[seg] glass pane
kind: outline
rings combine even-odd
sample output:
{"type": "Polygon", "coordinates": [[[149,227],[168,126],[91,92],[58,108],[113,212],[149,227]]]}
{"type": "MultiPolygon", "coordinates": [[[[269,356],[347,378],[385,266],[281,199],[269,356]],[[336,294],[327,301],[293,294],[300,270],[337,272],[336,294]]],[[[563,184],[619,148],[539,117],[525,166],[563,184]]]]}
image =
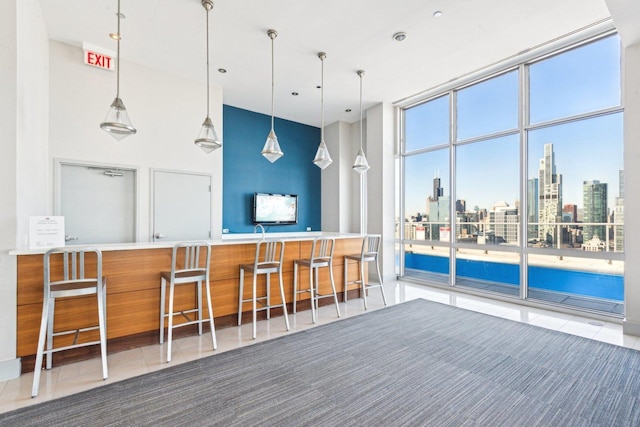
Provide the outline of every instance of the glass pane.
{"type": "Polygon", "coordinates": [[[487,250],[473,250],[460,248],[456,253],[456,285],[516,296],[519,296],[520,268],[520,255],[516,253],[510,253],[487,250]]]}
{"type": "Polygon", "coordinates": [[[589,259],[570,257],[562,257],[530,254],[529,258],[528,277],[528,297],[534,299],[586,309],[621,315],[624,315],[624,262],[601,259],[589,259]]]}
{"type": "Polygon", "coordinates": [[[434,240],[449,241],[450,227],[449,198],[449,165],[448,148],[405,157],[405,240],[434,240]]]}
{"type": "Polygon", "coordinates": [[[449,139],[449,96],[446,95],[405,110],[405,151],[408,152],[420,149],[448,143],[449,139]]]}
{"type": "Polygon", "coordinates": [[[622,112],[531,131],[528,136],[529,146],[527,213],[528,223],[528,245],[536,247],[561,248],[595,251],[624,251],[624,222],[623,119],[622,112]]]}
{"type": "Polygon", "coordinates": [[[430,246],[414,244],[404,244],[405,264],[405,276],[443,284],[448,284],[449,267],[449,249],[446,247],[430,246]]]}
{"type": "Polygon", "coordinates": [[[620,43],[618,35],[613,35],[584,46],[573,49],[533,64],[529,66],[530,96],[530,123],[537,123],[620,105],[621,101],[620,74],[620,43]]]}
{"type": "Polygon", "coordinates": [[[476,243],[480,245],[518,245],[519,201],[519,138],[517,134],[456,147],[456,175],[457,188],[456,213],[456,238],[458,242],[476,243]]]}
{"type": "Polygon", "coordinates": [[[515,70],[463,89],[457,93],[457,140],[460,141],[475,137],[516,128],[518,127],[518,72],[515,70]]]}

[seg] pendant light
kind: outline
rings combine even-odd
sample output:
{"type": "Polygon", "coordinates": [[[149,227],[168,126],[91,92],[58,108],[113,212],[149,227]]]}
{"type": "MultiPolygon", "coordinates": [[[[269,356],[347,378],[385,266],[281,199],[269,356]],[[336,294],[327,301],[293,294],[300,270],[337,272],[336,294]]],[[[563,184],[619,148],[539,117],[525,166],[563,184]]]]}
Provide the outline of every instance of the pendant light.
{"type": "Polygon", "coordinates": [[[326,57],[326,53],[321,52],[317,54],[321,62],[321,141],[318,147],[313,163],[322,169],[324,169],[332,163],[332,160],[329,153],[328,149],[324,140],[324,60],[326,57]]]}
{"type": "Polygon", "coordinates": [[[357,73],[360,79],[360,148],[355,160],[353,167],[355,171],[361,174],[365,173],[370,168],[363,150],[363,118],[362,95],[362,79],[365,72],[364,70],[358,70],[357,73]]]}
{"type": "Polygon", "coordinates": [[[120,39],[121,41],[120,24],[121,18],[124,18],[120,11],[120,0],[117,1],[117,13],[118,21],[116,34],[111,34],[111,37],[116,39],[117,43],[116,74],[117,80],[117,85],[116,96],[110,107],[105,119],[99,126],[117,140],[120,140],[130,135],[136,134],[137,130],[133,127],[123,102],[119,96],[120,57],[120,39]]]}
{"type": "Polygon", "coordinates": [[[206,50],[207,90],[207,114],[197,138],[194,140],[195,144],[201,148],[205,153],[209,153],[221,147],[222,145],[215,130],[212,120],[211,121],[209,111],[210,97],[210,85],[209,80],[210,76],[209,65],[209,11],[213,8],[214,4],[212,0],[202,0],[201,3],[206,11],[206,50]]]}
{"type": "Polygon", "coordinates": [[[261,154],[272,163],[273,163],[284,155],[279,145],[277,137],[274,130],[274,86],[275,88],[274,79],[274,40],[278,35],[276,31],[270,28],[267,33],[271,40],[271,86],[272,90],[271,103],[271,128],[261,154]]]}

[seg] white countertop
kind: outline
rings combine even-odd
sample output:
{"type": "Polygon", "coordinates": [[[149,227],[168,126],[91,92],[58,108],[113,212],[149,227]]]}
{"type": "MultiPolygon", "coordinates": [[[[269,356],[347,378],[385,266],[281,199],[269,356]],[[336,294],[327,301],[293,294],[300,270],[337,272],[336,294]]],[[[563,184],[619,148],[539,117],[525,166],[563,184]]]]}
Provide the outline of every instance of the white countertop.
{"type": "MultiPolygon", "coordinates": [[[[280,233],[265,233],[265,239],[276,239],[302,241],[312,240],[318,237],[332,237],[336,239],[353,238],[362,237],[357,233],[317,232],[282,232],[280,233]]],[[[162,242],[146,242],[124,243],[97,244],[89,245],[69,245],[66,247],[83,246],[89,246],[96,247],[104,251],[134,250],[149,249],[170,248],[174,246],[175,241],[166,241],[162,242]]],[[[207,240],[212,246],[251,243],[255,243],[262,237],[261,233],[239,233],[235,234],[223,234],[221,239],[211,240],[207,240]]],[[[44,254],[49,248],[40,248],[36,249],[22,248],[19,248],[9,251],[9,255],[21,255],[44,254]]]]}

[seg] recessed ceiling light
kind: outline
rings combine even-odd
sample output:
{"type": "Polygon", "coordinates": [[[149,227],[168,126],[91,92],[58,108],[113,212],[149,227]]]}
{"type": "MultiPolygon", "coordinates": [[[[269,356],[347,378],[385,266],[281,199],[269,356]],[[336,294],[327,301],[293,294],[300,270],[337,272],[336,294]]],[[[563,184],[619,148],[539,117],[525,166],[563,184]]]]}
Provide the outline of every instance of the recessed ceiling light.
{"type": "Polygon", "coordinates": [[[393,35],[393,39],[396,41],[400,42],[404,41],[407,37],[407,34],[403,32],[398,32],[393,35]]]}
{"type": "Polygon", "coordinates": [[[221,74],[227,73],[227,70],[223,68],[220,68],[218,69],[219,73],[223,73],[221,74]]]}
{"type": "Polygon", "coordinates": [[[443,14],[443,12],[441,11],[435,11],[433,14],[433,16],[434,18],[438,18],[442,16],[443,14]]]}
{"type": "Polygon", "coordinates": [[[299,93],[294,91],[295,92],[290,93],[294,96],[298,96],[299,94],[299,93]]]}

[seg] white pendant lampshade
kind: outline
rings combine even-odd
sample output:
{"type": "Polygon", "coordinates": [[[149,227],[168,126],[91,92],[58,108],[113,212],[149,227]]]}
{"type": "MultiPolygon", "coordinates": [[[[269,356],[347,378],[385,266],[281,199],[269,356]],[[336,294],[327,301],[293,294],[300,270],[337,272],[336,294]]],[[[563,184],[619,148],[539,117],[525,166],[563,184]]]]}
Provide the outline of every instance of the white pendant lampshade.
{"type": "Polygon", "coordinates": [[[207,82],[207,114],[197,138],[195,139],[194,143],[202,149],[205,153],[209,153],[221,147],[222,145],[209,114],[210,94],[210,88],[209,79],[210,75],[209,64],[209,13],[214,5],[212,0],[202,0],[201,3],[206,12],[206,60],[207,82]]]}
{"type": "Polygon", "coordinates": [[[360,148],[355,160],[353,167],[355,171],[361,174],[366,173],[370,167],[367,161],[365,154],[363,150],[363,118],[362,95],[362,78],[364,74],[364,70],[358,70],[357,73],[360,79],[360,148]]]}
{"type": "Polygon", "coordinates": [[[322,169],[324,169],[329,166],[332,162],[328,149],[324,140],[324,60],[326,57],[326,53],[322,52],[317,54],[321,61],[321,141],[318,147],[313,163],[322,169]]]}
{"type": "Polygon", "coordinates": [[[278,34],[274,29],[269,29],[267,33],[271,40],[271,66],[272,64],[271,75],[272,79],[271,84],[272,88],[271,107],[271,128],[261,154],[272,163],[284,155],[279,145],[277,137],[274,130],[274,86],[275,88],[274,79],[274,40],[278,34]]]}
{"type": "Polygon", "coordinates": [[[111,36],[116,39],[117,43],[116,71],[117,85],[116,96],[110,107],[104,120],[99,126],[111,135],[114,139],[119,140],[136,133],[137,131],[133,126],[127,112],[119,93],[119,82],[121,61],[120,60],[120,42],[121,38],[120,27],[120,20],[125,16],[120,13],[120,0],[118,0],[117,13],[117,34],[111,36]]]}
{"type": "Polygon", "coordinates": [[[208,114],[207,115],[203,123],[197,138],[195,140],[195,144],[199,146],[206,154],[210,153],[216,149],[221,147],[217,133],[214,127],[213,123],[208,114]]]}

